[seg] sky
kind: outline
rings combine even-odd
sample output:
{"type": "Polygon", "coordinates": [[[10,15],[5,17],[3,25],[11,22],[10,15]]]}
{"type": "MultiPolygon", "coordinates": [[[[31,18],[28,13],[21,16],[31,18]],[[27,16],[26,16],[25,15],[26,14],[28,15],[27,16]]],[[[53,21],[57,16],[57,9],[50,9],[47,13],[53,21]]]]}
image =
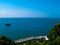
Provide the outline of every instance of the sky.
{"type": "Polygon", "coordinates": [[[60,16],[60,0],[0,0],[0,17],[42,17],[55,18],[59,18],[60,16]]]}

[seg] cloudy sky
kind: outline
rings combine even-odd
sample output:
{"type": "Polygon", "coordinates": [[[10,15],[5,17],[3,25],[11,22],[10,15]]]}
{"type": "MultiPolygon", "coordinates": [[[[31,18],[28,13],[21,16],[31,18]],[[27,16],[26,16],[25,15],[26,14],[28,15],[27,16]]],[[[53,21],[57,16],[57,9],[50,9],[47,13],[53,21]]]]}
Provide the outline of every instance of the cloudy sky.
{"type": "Polygon", "coordinates": [[[60,17],[60,0],[0,0],[0,17],[45,17],[58,18],[60,17]]]}

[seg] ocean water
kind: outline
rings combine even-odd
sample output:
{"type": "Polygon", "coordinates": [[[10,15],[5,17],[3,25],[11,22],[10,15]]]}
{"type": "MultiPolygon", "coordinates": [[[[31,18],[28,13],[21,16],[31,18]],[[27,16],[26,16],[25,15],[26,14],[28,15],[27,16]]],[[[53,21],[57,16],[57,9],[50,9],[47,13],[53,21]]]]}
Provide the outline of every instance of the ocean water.
{"type": "Polygon", "coordinates": [[[10,38],[14,40],[28,37],[34,36],[47,35],[52,28],[53,28],[56,23],[60,22],[60,19],[58,18],[0,18],[0,36],[5,36],[10,38]],[[11,24],[11,26],[5,26],[5,24],[11,24]]]}

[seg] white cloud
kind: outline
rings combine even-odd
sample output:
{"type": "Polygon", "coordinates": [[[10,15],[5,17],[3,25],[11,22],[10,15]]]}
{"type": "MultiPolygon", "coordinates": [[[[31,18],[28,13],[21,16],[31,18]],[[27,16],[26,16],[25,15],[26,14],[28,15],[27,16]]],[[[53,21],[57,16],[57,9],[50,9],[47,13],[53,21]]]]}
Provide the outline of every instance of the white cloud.
{"type": "Polygon", "coordinates": [[[4,4],[1,3],[0,6],[1,6],[0,9],[0,17],[41,17],[45,16],[45,14],[41,12],[39,12],[32,10],[21,8],[15,8],[15,7],[4,4]]]}

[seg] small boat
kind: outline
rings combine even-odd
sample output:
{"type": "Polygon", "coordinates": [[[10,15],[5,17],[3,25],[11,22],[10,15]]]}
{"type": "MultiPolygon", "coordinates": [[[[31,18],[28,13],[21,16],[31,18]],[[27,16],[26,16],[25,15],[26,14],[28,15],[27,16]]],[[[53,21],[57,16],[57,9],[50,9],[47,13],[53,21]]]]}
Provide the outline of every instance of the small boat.
{"type": "Polygon", "coordinates": [[[11,26],[11,24],[5,24],[5,26],[11,26]]]}

